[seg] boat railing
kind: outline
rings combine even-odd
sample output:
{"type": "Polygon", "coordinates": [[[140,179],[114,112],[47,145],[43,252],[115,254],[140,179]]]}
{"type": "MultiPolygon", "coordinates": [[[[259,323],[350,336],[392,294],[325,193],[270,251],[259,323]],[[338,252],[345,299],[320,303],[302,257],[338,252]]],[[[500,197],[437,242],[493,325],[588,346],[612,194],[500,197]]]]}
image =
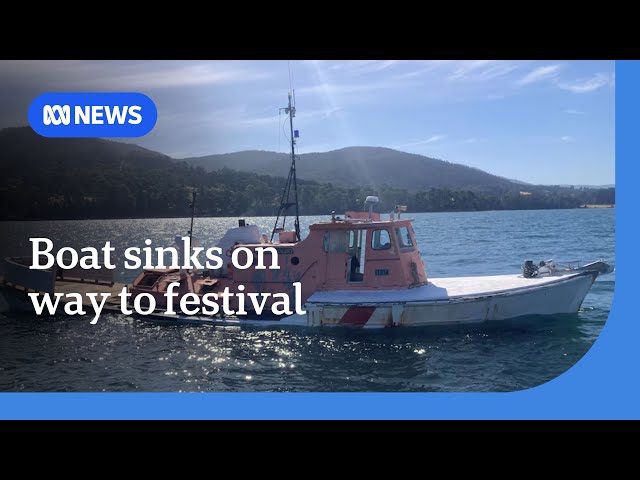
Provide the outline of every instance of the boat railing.
{"type": "Polygon", "coordinates": [[[100,269],[85,269],[78,265],[71,269],[63,269],[56,265],[56,278],[60,280],[83,283],[92,283],[113,286],[114,282],[114,274],[115,270],[105,268],[104,263],[100,263],[100,269]]]}
{"type": "Polygon", "coordinates": [[[57,267],[54,265],[51,269],[41,270],[29,269],[31,257],[5,257],[4,282],[13,287],[18,287],[25,290],[32,290],[38,292],[49,293],[53,293],[55,289],[56,273],[57,267]]]}
{"type": "Polygon", "coordinates": [[[100,264],[101,269],[83,269],[79,265],[71,269],[62,269],[56,263],[49,269],[43,270],[30,268],[32,257],[5,257],[4,279],[5,283],[28,290],[47,293],[53,293],[55,290],[55,282],[59,280],[83,283],[90,283],[113,286],[114,282],[114,270],[106,269],[103,263],[100,264]]]}

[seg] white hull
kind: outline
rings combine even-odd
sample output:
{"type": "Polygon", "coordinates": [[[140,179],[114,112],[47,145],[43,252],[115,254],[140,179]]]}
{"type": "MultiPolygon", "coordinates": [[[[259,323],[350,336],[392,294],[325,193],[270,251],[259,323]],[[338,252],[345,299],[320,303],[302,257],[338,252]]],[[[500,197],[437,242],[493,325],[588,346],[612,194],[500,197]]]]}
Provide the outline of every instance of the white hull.
{"type": "Polygon", "coordinates": [[[312,296],[307,304],[307,324],[311,326],[338,325],[347,325],[367,327],[412,326],[473,323],[507,319],[530,315],[546,315],[576,313],[597,276],[597,272],[584,272],[575,274],[541,279],[523,279],[515,276],[477,277],[442,279],[434,279],[426,286],[404,291],[371,292],[368,298],[359,292],[326,292],[312,296]],[[486,284],[510,286],[515,282],[518,286],[496,290],[475,290],[471,287],[486,284]],[[326,301],[333,296],[337,301],[326,301]],[[353,299],[348,303],[343,297],[353,299]]]}
{"type": "Polygon", "coordinates": [[[271,320],[258,320],[245,317],[221,318],[182,315],[153,317],[171,322],[226,325],[255,325],[344,326],[374,328],[398,326],[417,326],[474,323],[508,319],[531,315],[547,315],[576,313],[599,273],[590,271],[549,277],[525,279],[521,276],[509,275],[486,277],[466,277],[433,279],[425,286],[403,290],[357,291],[329,291],[316,293],[304,304],[307,315],[297,315],[271,320]]]}

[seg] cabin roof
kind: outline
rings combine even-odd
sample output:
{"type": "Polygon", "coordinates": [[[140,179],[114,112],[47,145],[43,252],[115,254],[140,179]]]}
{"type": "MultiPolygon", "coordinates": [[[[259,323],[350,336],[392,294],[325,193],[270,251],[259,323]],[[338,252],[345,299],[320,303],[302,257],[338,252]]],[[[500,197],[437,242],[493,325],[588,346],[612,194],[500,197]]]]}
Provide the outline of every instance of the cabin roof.
{"type": "Polygon", "coordinates": [[[322,222],[315,223],[310,226],[310,230],[342,229],[349,230],[356,228],[383,228],[405,226],[407,226],[414,220],[409,218],[400,218],[402,219],[388,220],[363,221],[345,220],[341,219],[341,220],[322,222]]]}

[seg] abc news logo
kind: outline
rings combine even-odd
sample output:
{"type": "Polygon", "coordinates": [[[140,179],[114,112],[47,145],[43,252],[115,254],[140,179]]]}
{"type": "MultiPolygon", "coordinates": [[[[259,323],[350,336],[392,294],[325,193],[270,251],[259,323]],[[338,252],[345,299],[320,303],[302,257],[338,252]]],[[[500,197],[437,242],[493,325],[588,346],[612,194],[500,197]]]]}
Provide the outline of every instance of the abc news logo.
{"type": "Polygon", "coordinates": [[[101,105],[81,106],[77,105],[72,109],[70,105],[47,105],[43,106],[42,112],[43,124],[47,126],[52,125],[69,125],[73,122],[76,125],[101,125],[105,124],[114,125],[116,124],[121,125],[127,124],[136,125],[142,123],[141,106],[137,105],[131,106],[117,106],[101,105]]]}
{"type": "Polygon", "coordinates": [[[154,128],[158,118],[158,113],[155,104],[147,95],[136,92],[48,92],[37,96],[30,104],[28,112],[29,123],[34,131],[43,137],[60,138],[131,138],[144,136],[154,128]]]}

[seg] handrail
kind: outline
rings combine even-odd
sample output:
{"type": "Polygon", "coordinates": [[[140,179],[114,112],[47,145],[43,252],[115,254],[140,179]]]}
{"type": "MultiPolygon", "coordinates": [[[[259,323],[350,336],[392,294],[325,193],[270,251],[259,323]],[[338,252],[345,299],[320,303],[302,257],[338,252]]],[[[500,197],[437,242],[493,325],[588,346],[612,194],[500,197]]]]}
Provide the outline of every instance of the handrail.
{"type": "Polygon", "coordinates": [[[30,269],[30,257],[5,257],[5,283],[24,288],[24,289],[47,293],[54,293],[57,268],[55,264],[51,269],[43,270],[30,269]]]}

